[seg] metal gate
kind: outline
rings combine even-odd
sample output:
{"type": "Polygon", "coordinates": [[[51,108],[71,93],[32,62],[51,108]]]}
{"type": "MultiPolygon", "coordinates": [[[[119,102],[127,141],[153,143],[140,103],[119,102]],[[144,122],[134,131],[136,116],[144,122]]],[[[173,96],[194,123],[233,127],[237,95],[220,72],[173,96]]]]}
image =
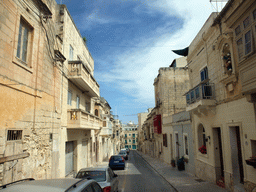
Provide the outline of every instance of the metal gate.
{"type": "Polygon", "coordinates": [[[67,175],[73,171],[74,169],[74,158],[73,160],[74,154],[74,145],[73,141],[69,141],[71,142],[66,142],[66,146],[65,157],[66,155],[65,160],[66,158],[65,167],[65,174],[67,175]]]}

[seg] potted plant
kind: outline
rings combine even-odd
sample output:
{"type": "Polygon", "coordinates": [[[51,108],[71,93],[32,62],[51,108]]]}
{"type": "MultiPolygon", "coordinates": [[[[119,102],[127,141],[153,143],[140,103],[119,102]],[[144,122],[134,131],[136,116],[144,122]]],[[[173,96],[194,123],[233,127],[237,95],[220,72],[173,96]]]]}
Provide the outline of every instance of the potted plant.
{"type": "Polygon", "coordinates": [[[199,149],[199,151],[203,154],[207,154],[207,150],[205,145],[202,145],[199,149]]]}
{"type": "Polygon", "coordinates": [[[177,166],[175,164],[175,160],[172,159],[171,162],[172,167],[173,167],[177,166]]]}
{"type": "Polygon", "coordinates": [[[256,168],[256,156],[252,156],[251,158],[250,156],[250,159],[245,160],[247,165],[254,166],[252,167],[256,168]]]}

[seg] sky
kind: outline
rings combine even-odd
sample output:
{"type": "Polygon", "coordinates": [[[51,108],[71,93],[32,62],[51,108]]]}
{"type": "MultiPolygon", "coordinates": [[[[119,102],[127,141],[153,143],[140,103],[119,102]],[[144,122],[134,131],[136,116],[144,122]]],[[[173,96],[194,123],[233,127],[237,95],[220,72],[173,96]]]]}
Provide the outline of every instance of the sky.
{"type": "Polygon", "coordinates": [[[189,46],[205,22],[212,12],[220,11],[220,8],[225,5],[222,3],[212,3],[208,0],[57,0],[57,3],[61,3],[66,5],[77,27],[80,31],[81,35],[87,39],[87,46],[94,60],[94,76],[100,87],[100,95],[105,98],[112,108],[113,114],[118,116],[122,123],[127,123],[130,121],[138,123],[137,113],[147,112],[147,109],[155,107],[153,80],[157,77],[159,68],[169,66],[175,58],[181,57],[173,53],[172,50],[182,49],[189,46]],[[217,11],[217,5],[219,6],[217,11]]]}

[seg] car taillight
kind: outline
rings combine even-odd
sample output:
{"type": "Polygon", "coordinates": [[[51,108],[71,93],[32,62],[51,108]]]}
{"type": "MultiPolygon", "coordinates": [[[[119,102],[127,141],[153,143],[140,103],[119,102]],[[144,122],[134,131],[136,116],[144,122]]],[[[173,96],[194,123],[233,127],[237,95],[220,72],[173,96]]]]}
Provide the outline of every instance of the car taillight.
{"type": "Polygon", "coordinates": [[[122,158],[123,163],[125,161],[123,157],[122,158]]]}
{"type": "Polygon", "coordinates": [[[106,186],[108,187],[103,188],[103,192],[110,192],[111,190],[111,186],[106,186]]]}

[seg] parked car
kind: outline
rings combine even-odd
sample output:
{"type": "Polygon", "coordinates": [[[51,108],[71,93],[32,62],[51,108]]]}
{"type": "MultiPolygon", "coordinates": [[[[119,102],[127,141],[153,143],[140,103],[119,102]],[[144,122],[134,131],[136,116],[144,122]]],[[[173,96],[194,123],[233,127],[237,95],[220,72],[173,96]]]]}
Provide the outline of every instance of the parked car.
{"type": "Polygon", "coordinates": [[[110,157],[109,162],[109,167],[112,169],[123,169],[124,171],[125,167],[125,161],[123,157],[119,155],[114,155],[110,157]]]}
{"type": "Polygon", "coordinates": [[[27,178],[29,179],[24,179],[0,186],[1,191],[6,192],[37,192],[90,192],[103,192],[103,191],[100,185],[95,181],[94,180],[80,179],[69,178],[55,179],[34,180],[33,178],[27,178]]]}
{"type": "Polygon", "coordinates": [[[130,148],[123,148],[120,150],[125,151],[127,151],[125,152],[129,155],[130,150],[128,149],[130,148]]]}
{"type": "Polygon", "coordinates": [[[120,157],[121,156],[126,160],[128,160],[128,156],[126,152],[126,151],[121,150],[119,153],[120,157]]]}
{"type": "Polygon", "coordinates": [[[92,179],[98,182],[98,183],[101,187],[103,190],[103,192],[117,192],[118,190],[118,186],[119,182],[118,177],[109,167],[92,167],[88,168],[84,168],[80,170],[76,176],[76,178],[83,178],[92,179]]]}

